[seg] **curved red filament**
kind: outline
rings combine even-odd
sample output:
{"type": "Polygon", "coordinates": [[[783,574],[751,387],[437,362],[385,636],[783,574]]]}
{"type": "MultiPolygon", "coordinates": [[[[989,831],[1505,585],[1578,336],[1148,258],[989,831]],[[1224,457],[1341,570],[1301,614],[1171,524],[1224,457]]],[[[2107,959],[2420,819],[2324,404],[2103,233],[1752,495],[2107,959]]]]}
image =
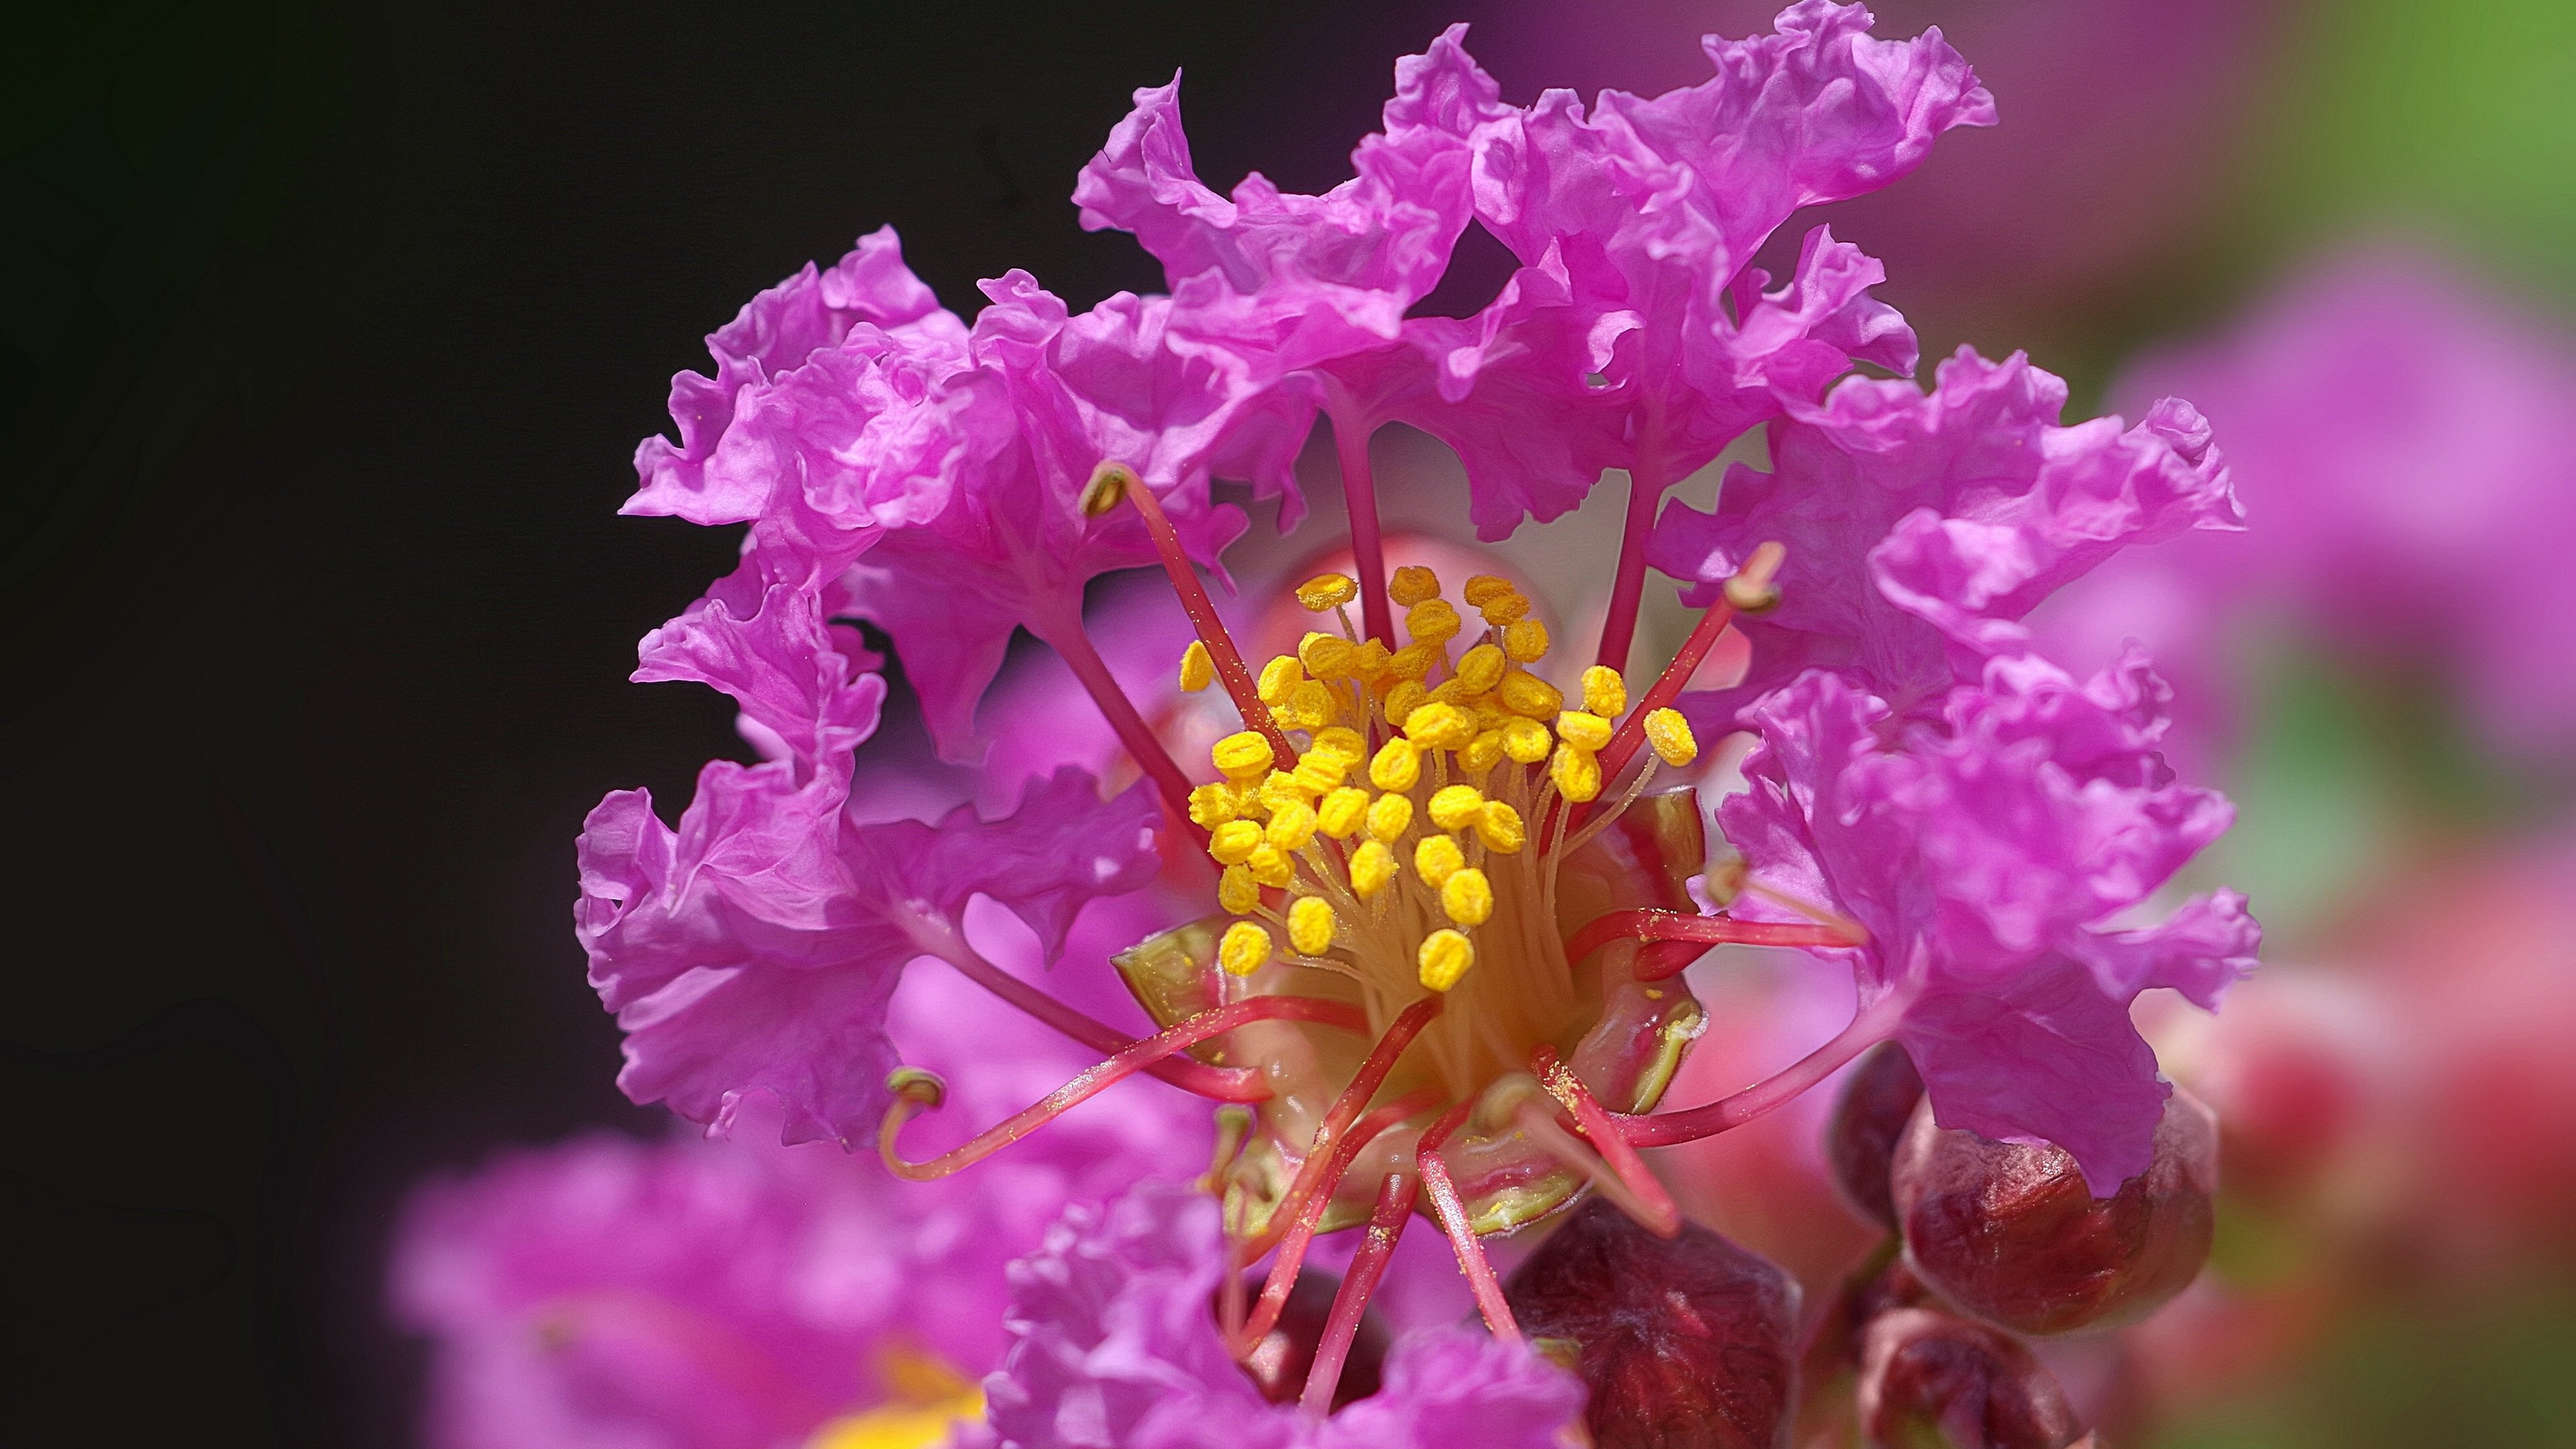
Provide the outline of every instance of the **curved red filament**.
{"type": "Polygon", "coordinates": [[[1249,1319],[1236,1341],[1239,1352],[1247,1352],[1274,1328],[1302,1267],[1303,1261],[1337,1184],[1361,1151],[1378,1136],[1437,1104],[1437,1095],[1425,1088],[1369,1113],[1345,1132],[1328,1156],[1311,1156],[1272,1219],[1273,1230],[1245,1242],[1236,1250],[1242,1262],[1255,1260],[1274,1237],[1278,1244],[1277,1256],[1249,1319]],[[1320,1162],[1326,1165],[1313,1179],[1327,1185],[1298,1194],[1309,1181],[1308,1170],[1320,1162]]]}
{"type": "Polygon", "coordinates": [[[1892,994],[1865,1010],[1832,1039],[1787,1068],[1743,1090],[1697,1108],[1652,1115],[1607,1114],[1613,1129],[1635,1148],[1672,1146],[1712,1136],[1756,1120],[1820,1083],[1871,1046],[1891,1035],[1907,1004],[1904,995],[1892,994]]]}
{"type": "Polygon", "coordinates": [[[1423,1133],[1415,1156],[1424,1194],[1429,1197],[1435,1217],[1440,1221],[1492,1336],[1502,1342],[1517,1343],[1523,1338],[1490,1263],[1485,1254],[1439,1150],[1465,1119],[1471,1104],[1462,1102],[1454,1106],[1423,1133]]]}
{"type": "MultiPolygon", "coordinates": [[[[1093,1049],[1112,1054],[1128,1051],[1139,1043],[1134,1038],[1062,1002],[960,944],[933,954],[996,996],[1058,1032],[1093,1049]]],[[[1182,1056],[1158,1061],[1143,1070],[1152,1076],[1197,1095],[1223,1102],[1247,1103],[1267,1100],[1271,1094],[1259,1069],[1214,1067],[1182,1056]]]]}
{"type": "Polygon", "coordinates": [[[878,1141],[880,1154],[889,1169],[909,1181],[940,1180],[1018,1140],[1116,1082],[1208,1040],[1257,1020],[1298,1020],[1354,1031],[1366,1031],[1365,1017],[1348,1005],[1304,997],[1275,995],[1234,1003],[1202,1012],[1133,1045],[1084,1072],[1037,1103],[948,1152],[918,1164],[904,1160],[896,1150],[895,1140],[903,1124],[930,1101],[910,1094],[899,1096],[881,1122],[878,1141]]]}
{"type": "Polygon", "coordinates": [[[1413,1175],[1397,1170],[1384,1177],[1362,1242],[1338,1290],[1314,1354],[1301,1397],[1301,1409],[1318,1419],[1329,1414],[1345,1364],[1369,1302],[1413,1211],[1419,1179],[1413,1175]]]}
{"type": "Polygon", "coordinates": [[[1651,1172],[1575,1072],[1561,1060],[1553,1048],[1543,1044],[1532,1053],[1531,1068],[1543,1086],[1563,1106],[1627,1192],[1639,1221],[1659,1236],[1670,1238],[1680,1232],[1680,1210],[1662,1183],[1651,1172]]]}
{"type": "MultiPolygon", "coordinates": [[[[1865,944],[1845,930],[1820,924],[1741,921],[1725,914],[1701,915],[1649,908],[1610,912],[1589,922],[1566,941],[1567,960],[1576,962],[1613,941],[1630,939],[1648,942],[1691,942],[1706,945],[1731,944],[1840,949],[1865,944]]],[[[1651,960],[1641,953],[1634,975],[1639,980],[1657,980],[1677,973],[1697,957],[1659,954],[1651,960]]]]}

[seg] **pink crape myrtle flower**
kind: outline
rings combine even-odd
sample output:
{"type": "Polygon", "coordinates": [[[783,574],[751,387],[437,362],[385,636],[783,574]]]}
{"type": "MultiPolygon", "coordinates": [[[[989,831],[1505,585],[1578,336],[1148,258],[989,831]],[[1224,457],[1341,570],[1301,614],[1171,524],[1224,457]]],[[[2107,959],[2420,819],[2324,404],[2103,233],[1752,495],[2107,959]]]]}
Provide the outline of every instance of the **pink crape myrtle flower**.
{"type": "Polygon", "coordinates": [[[2208,427],[2186,403],[2163,398],[2132,428],[2115,417],[2061,425],[2066,384],[2017,355],[1997,364],[1966,348],[1939,368],[1938,386],[1927,394],[1908,381],[1847,380],[1819,406],[1770,425],[1772,469],[1730,468],[1709,514],[1677,502],[1664,509],[1646,556],[1668,575],[1701,581],[1684,599],[1704,606],[1762,541],[1786,542],[1780,607],[1741,626],[1753,644],[1751,672],[1734,688],[1685,697],[1696,723],[1723,730],[1741,708],[1813,666],[1842,670],[1904,715],[1937,711],[1954,684],[1976,678],[1984,658],[2028,638],[2019,621],[2038,603],[2125,547],[2199,529],[2234,529],[2240,516],[2208,427]]]}
{"type": "Polygon", "coordinates": [[[2558,666],[2576,612],[2576,576],[2565,565],[2576,544],[2576,341],[2531,322],[2528,308],[2486,293],[2431,253],[2385,246],[2333,256],[2297,278],[2225,334],[2150,354],[2114,386],[2124,396],[2186,389],[2222,431],[2260,540],[2193,535],[2109,565],[2098,587],[2054,605],[2040,617],[2046,647],[2079,666],[2107,656],[2129,637],[2146,642],[2185,688],[2182,745],[2195,753],[2225,749],[2243,727],[2247,639],[2283,631],[2366,663],[2427,666],[2456,689],[2475,734],[2503,751],[2545,762],[2576,738],[2576,670],[2558,666]]]}
{"type": "Polygon", "coordinates": [[[1049,1232],[1042,1248],[1010,1269],[1012,1348],[985,1384],[990,1428],[964,1442],[1012,1449],[1559,1449],[1584,1400],[1582,1382],[1529,1349],[1458,1328],[1429,1329],[1397,1341],[1388,1355],[1382,1388],[1326,1419],[1264,1401],[1228,1351],[1207,1308],[1221,1281],[1225,1256],[1216,1203],[1204,1194],[1150,1181],[1102,1208],[1076,1206],[1049,1232]]]}
{"type": "Polygon", "coordinates": [[[1862,998],[1846,1047],[1892,1037],[1914,1058],[1939,1123],[2001,1140],[2053,1142],[2073,1155],[2098,1195],[2145,1168],[2168,1087],[2128,1011],[2143,989],[2171,987],[2205,1008],[2253,964],[2260,931],[2232,891],[2191,898],[2159,925],[2124,929],[2113,920],[2144,901],[2229,824],[2233,810],[2214,792],[2177,785],[2153,747],[2163,725],[2163,684],[2135,657],[2083,684],[2026,654],[1989,661],[1983,679],[1949,694],[1939,724],[1898,720],[1888,705],[1833,672],[1813,671],[1751,708],[1760,742],[1745,766],[1751,790],[1725,802],[1720,821],[1761,883],[1851,914],[1868,938],[1850,953],[1862,998]]]}
{"type": "MultiPolygon", "coordinates": [[[[1954,361],[1938,389],[1846,379],[1856,364],[1911,368],[1913,334],[1869,292],[1881,269],[1819,227],[1777,289],[1749,260],[1791,214],[1901,177],[1945,129],[1990,121],[1991,101],[1940,36],[1877,40],[1860,8],[1803,0],[1769,37],[1706,43],[1711,78],[1661,95],[1506,104],[1452,31],[1409,60],[1347,186],[1295,197],[1252,177],[1223,198],[1195,178],[1170,86],[1144,91],[1077,191],[1086,225],[1127,227],[1167,266],[1173,290],[1073,312],[1022,272],[991,281],[971,327],[927,304],[881,234],[831,272],[789,282],[715,339],[718,378],[681,381],[680,442],[647,445],[639,508],[750,526],[741,569],[646,642],[639,677],[701,680],[734,696],[762,764],[715,763],[675,828],[637,791],[610,796],[585,830],[579,927],[594,981],[628,1033],[625,1089],[720,1129],[755,1108],[924,1184],[985,1171],[1139,1072],[1224,1105],[1200,1186],[1073,1212],[1019,1274],[988,1429],[1010,1444],[1508,1444],[1686,1415],[1665,1359],[1586,1349],[1579,1383],[1532,1355],[1485,1242],[1599,1194],[1634,1221],[1594,1262],[1616,1302],[1664,1302],[1634,1273],[1672,1271],[1715,1293],[1751,1260],[1682,1216],[1642,1156],[1767,1116],[1866,1045],[1894,1036],[1917,1054],[1944,1122],[2063,1143],[2102,1190],[2134,1170],[2163,1088],[2123,1012],[2139,990],[2176,985],[2206,1004],[2251,955],[2254,928],[2225,894],[2145,930],[2118,922],[2227,822],[2224,802],[2174,784],[2153,752],[2162,700],[2142,664],[2080,686],[2025,653],[2020,617],[2120,544],[2229,516],[2224,473],[2189,409],[2060,427],[2061,388],[2022,362],[1954,361]],[[1365,442],[1393,420],[1443,438],[1466,464],[1469,524],[1489,540],[1573,509],[1609,466],[1632,483],[1602,634],[1569,650],[1536,584],[1505,569],[1440,577],[1459,550],[1432,539],[1390,572],[1365,442]],[[1815,949],[1855,963],[1859,1017],[1807,1060],[1712,1103],[1658,1112],[1708,1013],[1679,972],[1725,943],[1815,949]],[[1247,522],[1211,481],[1240,475],[1299,515],[1287,463],[1320,413],[1339,449],[1351,563],[1229,611],[1202,580],[1247,522]],[[1685,570],[1708,606],[1668,665],[1630,685],[1628,662],[1657,508],[1668,485],[1758,424],[1774,426],[1781,487],[1734,483],[1685,570]],[[994,998],[1098,1055],[1007,1114],[947,1085],[990,1064],[925,1061],[888,1013],[930,981],[994,998]],[[1751,795],[1719,813],[1740,863],[1710,838],[1699,741],[1675,701],[1739,618],[1766,686],[1751,795]],[[1372,1300],[1416,1217],[1437,1225],[1484,1326],[1399,1343],[1374,1394],[1356,1388],[1372,1300]],[[1155,564],[1190,635],[1144,687],[1127,639],[1139,595],[1083,606],[1090,579],[1155,564]],[[1474,317],[1412,317],[1471,222],[1512,250],[1521,269],[1474,317]],[[884,693],[851,619],[889,634],[942,763],[904,762],[869,740],[884,693]],[[1107,918],[1137,927],[1124,950],[1065,950],[1068,932],[1107,918]],[[1046,985],[995,960],[997,930],[1064,971],[1046,985]],[[1021,628],[1060,663],[993,685],[1021,628]],[[1126,1012],[1088,1002],[1073,977],[1126,989],[1126,1012]],[[1252,1370],[1295,1345],[1303,1387],[1252,1370]],[[1061,723],[1077,688],[1103,729],[1061,723]],[[1316,1242],[1360,1229],[1346,1260],[1316,1242]]],[[[1748,1362],[1789,1363],[1782,1315],[1741,1322],[1748,1362]]]]}

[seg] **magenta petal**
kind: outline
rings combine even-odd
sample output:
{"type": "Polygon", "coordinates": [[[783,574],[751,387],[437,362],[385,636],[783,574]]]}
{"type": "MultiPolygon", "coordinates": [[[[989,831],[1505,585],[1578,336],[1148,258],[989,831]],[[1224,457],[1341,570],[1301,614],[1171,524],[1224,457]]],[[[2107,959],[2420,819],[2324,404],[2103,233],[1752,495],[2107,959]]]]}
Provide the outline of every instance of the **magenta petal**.
{"type": "Polygon", "coordinates": [[[629,1033],[621,1085],[638,1101],[664,1100],[690,1118],[723,1128],[750,1091],[777,1098],[789,1141],[826,1137],[848,1146],[871,1137],[887,1102],[883,1080],[896,1061],[883,1021],[901,968],[961,925],[969,900],[983,893],[1023,918],[1051,957],[1083,904],[1142,886],[1156,868],[1151,831],[1158,807],[1144,784],[1103,802],[1090,776],[1071,768],[1031,785],[1011,814],[985,822],[963,808],[935,826],[909,821],[860,826],[843,815],[847,774],[820,773],[798,786],[786,761],[750,767],[712,762],[676,833],[653,817],[643,791],[610,796],[594,813],[582,840],[583,899],[576,915],[595,987],[629,1033]]]}
{"type": "MultiPolygon", "coordinates": [[[[2232,892],[2193,900],[2159,926],[2114,927],[2226,827],[2231,811],[2220,795],[2176,784],[2153,747],[2163,727],[2163,688],[2136,658],[2081,685],[2041,660],[2023,656],[1992,659],[1978,682],[1949,693],[1938,719],[1905,723],[1847,678],[1815,670],[1747,711],[1761,738],[1744,769],[1750,789],[1721,806],[1721,825],[1765,885],[1840,909],[1867,929],[1869,944],[1849,951],[1865,1002],[1902,1007],[1896,1034],[1912,1054],[1940,1122],[1995,1137],[2050,1140],[2072,1153],[2098,1188],[2117,1182],[2141,1165],[2164,1093],[2153,1055],[2129,1023],[2128,1006],[2141,990],[2172,986],[2204,1006],[2252,966],[2260,932],[2232,892]]],[[[1736,908],[1756,916],[1787,914],[1749,895],[1736,908]]]]}

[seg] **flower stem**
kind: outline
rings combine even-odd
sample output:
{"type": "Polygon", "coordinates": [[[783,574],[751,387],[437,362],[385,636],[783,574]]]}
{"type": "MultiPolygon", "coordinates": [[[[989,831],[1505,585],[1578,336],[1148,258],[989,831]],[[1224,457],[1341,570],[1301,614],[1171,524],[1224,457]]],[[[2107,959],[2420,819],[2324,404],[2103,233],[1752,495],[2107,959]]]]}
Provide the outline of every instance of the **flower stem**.
{"type": "Polygon", "coordinates": [[[1038,621],[1041,639],[1055,649],[1076,676],[1137,766],[1154,781],[1168,809],[1189,828],[1188,800],[1191,783],[1150,728],[1097,651],[1078,619],[1038,621]]]}
{"type": "Polygon", "coordinates": [[[1661,476],[1662,461],[1652,425],[1630,468],[1630,488],[1620,550],[1597,659],[1598,663],[1625,672],[1641,607],[1646,566],[1645,546],[1668,481],[1661,476]]]}
{"type": "Polygon", "coordinates": [[[880,1123],[879,1152],[889,1170],[912,1182],[938,1180],[995,1153],[1122,1079],[1201,1043],[1258,1020],[1297,1020],[1349,1029],[1366,1029],[1355,1010],[1340,1003],[1295,996],[1270,996],[1234,1003],[1198,1013],[1088,1069],[1045,1098],[947,1153],[917,1164],[903,1159],[895,1147],[901,1127],[923,1107],[935,1105],[940,1091],[927,1073],[897,1073],[906,1082],[880,1123]]]}
{"type": "Polygon", "coordinates": [[[1317,1346],[1301,1397],[1301,1409],[1320,1419],[1330,1411],[1349,1353],[1361,1325],[1366,1307],[1410,1218],[1417,1193],[1418,1177],[1399,1170],[1384,1177],[1363,1241],[1338,1291],[1317,1346]]]}
{"type": "Polygon", "coordinates": [[[1395,647],[1386,583],[1381,521],[1368,451],[1372,427],[1339,385],[1328,385],[1327,410],[1334,438],[1366,634],[1391,648],[1395,647]]]}

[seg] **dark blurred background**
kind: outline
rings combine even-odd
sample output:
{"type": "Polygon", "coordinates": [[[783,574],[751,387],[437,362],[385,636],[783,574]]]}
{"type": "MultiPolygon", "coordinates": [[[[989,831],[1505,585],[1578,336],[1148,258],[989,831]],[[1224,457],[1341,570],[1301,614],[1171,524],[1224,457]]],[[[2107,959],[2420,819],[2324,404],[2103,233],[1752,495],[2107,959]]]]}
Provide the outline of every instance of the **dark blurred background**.
{"type": "MultiPolygon", "coordinates": [[[[574,831],[604,790],[642,784],[677,802],[706,757],[742,752],[714,693],[627,685],[635,640],[728,566],[732,532],[618,517],[635,440],[662,427],[666,383],[754,291],[888,221],[945,303],[971,312],[975,279],[1023,265],[1079,307],[1160,277],[1126,238],[1081,233],[1065,194],[1129,96],[1181,67],[1199,171],[1222,188],[1253,167],[1297,191],[1334,185],[1387,89],[1390,62],[1457,18],[1512,100],[1550,84],[1658,89],[1704,76],[1692,36],[1759,29],[1769,7],[1731,4],[524,5],[122,0],[11,6],[0,21],[0,404],[9,410],[5,565],[8,983],[5,1039],[8,1353],[0,1361],[0,1419],[13,1442],[405,1442],[418,1354],[380,1322],[385,1215],[421,1171],[594,1123],[661,1130],[615,1093],[616,1033],[585,986],[569,926],[574,831]]],[[[2502,276],[2552,288],[2576,276],[2576,140],[2562,78],[2576,41],[2564,6],[2480,0],[2428,23],[2414,5],[1890,3],[1884,33],[1942,23],[1999,94],[2003,130],[1953,135],[1915,181],[1834,221],[1880,256],[1927,349],[2026,347],[2089,393],[2138,342],[2205,323],[2317,237],[2388,216],[2433,226],[2502,276]]],[[[1456,278],[1471,305],[1502,276],[1456,278]]]]}

